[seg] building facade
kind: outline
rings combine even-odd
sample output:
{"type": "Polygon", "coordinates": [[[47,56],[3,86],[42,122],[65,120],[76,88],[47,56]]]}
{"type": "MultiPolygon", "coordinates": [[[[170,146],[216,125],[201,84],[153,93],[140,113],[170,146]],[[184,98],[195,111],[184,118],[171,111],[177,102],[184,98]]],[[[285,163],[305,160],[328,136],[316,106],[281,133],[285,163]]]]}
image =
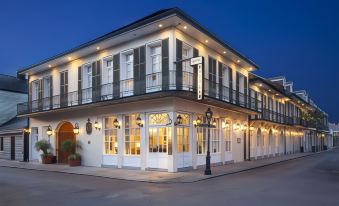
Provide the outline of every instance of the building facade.
{"type": "Polygon", "coordinates": [[[20,161],[27,160],[28,152],[25,148],[28,144],[28,138],[27,133],[25,137],[24,129],[28,127],[28,118],[17,118],[17,104],[28,101],[28,89],[26,81],[15,77],[4,75],[0,75],[0,141],[0,159],[16,160],[20,161]]]}
{"type": "Polygon", "coordinates": [[[41,139],[46,139],[51,142],[58,163],[64,163],[68,160],[60,148],[63,141],[68,139],[81,141],[83,146],[81,153],[83,166],[153,169],[175,172],[179,170],[194,169],[205,164],[208,130],[199,126],[200,122],[206,122],[205,112],[209,107],[214,112],[212,122],[215,128],[211,129],[211,143],[210,147],[212,164],[225,164],[250,159],[249,116],[260,115],[263,111],[262,95],[254,95],[257,91],[249,83],[250,73],[259,68],[254,63],[217,38],[180,10],[176,9],[162,10],[81,46],[19,71],[19,75],[25,75],[29,81],[29,101],[18,105],[18,117],[30,117],[30,160],[39,160],[39,154],[34,148],[34,143],[41,139]],[[200,57],[201,65],[190,65],[194,57],[200,57]],[[73,133],[73,128],[79,128],[79,133],[73,133]],[[52,129],[52,135],[47,135],[47,129],[52,129]]]}

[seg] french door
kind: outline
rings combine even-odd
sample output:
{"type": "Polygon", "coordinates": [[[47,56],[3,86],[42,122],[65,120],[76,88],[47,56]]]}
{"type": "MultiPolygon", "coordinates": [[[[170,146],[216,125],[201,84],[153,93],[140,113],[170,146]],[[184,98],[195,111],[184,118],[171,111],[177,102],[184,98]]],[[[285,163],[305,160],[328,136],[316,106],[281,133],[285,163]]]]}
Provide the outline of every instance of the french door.
{"type": "Polygon", "coordinates": [[[177,167],[179,168],[183,168],[192,166],[192,156],[190,140],[189,131],[189,127],[177,127],[177,158],[177,167]]]}
{"type": "Polygon", "coordinates": [[[149,144],[148,163],[148,167],[151,168],[167,169],[168,167],[168,141],[171,137],[171,129],[172,128],[168,127],[158,126],[160,127],[150,127],[149,130],[149,144]]]}

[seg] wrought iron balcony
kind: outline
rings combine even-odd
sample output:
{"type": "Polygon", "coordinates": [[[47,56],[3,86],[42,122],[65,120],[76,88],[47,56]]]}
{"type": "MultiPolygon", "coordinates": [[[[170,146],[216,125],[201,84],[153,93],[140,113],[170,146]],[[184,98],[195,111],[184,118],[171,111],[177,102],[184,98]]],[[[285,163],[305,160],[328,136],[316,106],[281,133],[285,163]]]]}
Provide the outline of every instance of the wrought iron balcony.
{"type": "Polygon", "coordinates": [[[271,110],[265,109],[263,109],[261,113],[262,114],[257,115],[253,115],[251,116],[251,120],[262,120],[269,121],[281,124],[287,124],[289,125],[293,123],[292,118],[285,115],[271,110]]]}
{"type": "MultiPolygon", "coordinates": [[[[131,79],[119,80],[121,81],[101,85],[97,87],[85,88],[81,90],[53,96],[18,104],[17,107],[17,111],[18,115],[21,115],[51,110],[56,109],[88,104],[104,101],[120,99],[138,95],[141,95],[158,92],[177,91],[185,91],[195,93],[197,91],[193,73],[185,72],[182,73],[182,81],[177,82],[177,75],[176,71],[170,71],[168,75],[164,76],[161,72],[149,74],[146,75],[143,81],[131,79]],[[164,81],[163,78],[168,78],[164,81]],[[168,82],[164,85],[163,82],[168,82]]],[[[261,111],[261,103],[260,101],[241,92],[229,88],[225,86],[220,86],[219,83],[211,82],[206,78],[204,81],[204,92],[205,96],[217,100],[255,111],[261,111]]]]}

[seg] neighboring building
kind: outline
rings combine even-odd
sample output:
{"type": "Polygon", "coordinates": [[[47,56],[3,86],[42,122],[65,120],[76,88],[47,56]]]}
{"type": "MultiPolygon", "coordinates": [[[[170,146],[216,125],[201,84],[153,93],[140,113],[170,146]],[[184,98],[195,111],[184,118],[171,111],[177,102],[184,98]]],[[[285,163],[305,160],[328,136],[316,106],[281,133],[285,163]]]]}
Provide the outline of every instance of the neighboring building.
{"type": "Polygon", "coordinates": [[[329,123],[329,126],[333,140],[333,145],[334,147],[338,147],[339,145],[339,123],[335,124],[336,123],[329,123]]]}
{"type": "Polygon", "coordinates": [[[196,126],[197,121],[205,122],[204,114],[209,106],[214,113],[213,123],[216,127],[211,130],[211,163],[220,164],[245,161],[250,156],[248,135],[249,127],[249,116],[262,114],[262,97],[249,86],[249,74],[259,68],[254,63],[213,35],[178,8],[162,10],[78,47],[23,69],[17,73],[28,77],[29,85],[29,101],[18,105],[18,117],[30,117],[30,160],[39,160],[39,156],[34,147],[34,143],[41,139],[49,139],[59,163],[64,163],[68,160],[59,147],[65,139],[79,140],[83,143],[82,164],[86,166],[151,169],[159,169],[171,172],[205,165],[207,146],[207,130],[196,126]],[[204,57],[202,76],[198,73],[200,66],[190,66],[191,57],[204,57]],[[51,127],[54,131],[50,137],[45,132],[51,127]],[[72,133],[75,126],[79,126],[79,134],[72,133]],[[200,91],[205,98],[200,100],[200,91]]]}
{"type": "Polygon", "coordinates": [[[259,97],[263,105],[256,105],[262,108],[261,114],[250,116],[250,131],[251,159],[258,159],[267,157],[300,152],[320,151],[325,149],[329,146],[328,141],[329,137],[328,133],[327,118],[327,114],[323,112],[323,118],[320,124],[316,125],[311,122],[304,119],[302,114],[311,113],[320,109],[309,103],[310,98],[303,98],[293,92],[293,82],[287,82],[285,77],[277,77],[266,79],[250,73],[250,87],[254,93],[250,93],[252,97],[259,97]]]}
{"type": "Polygon", "coordinates": [[[27,81],[19,79],[15,77],[4,75],[0,75],[0,123],[0,159],[18,160],[22,161],[24,160],[28,161],[28,153],[27,149],[28,143],[28,134],[24,134],[24,129],[28,127],[28,118],[17,118],[17,104],[19,103],[26,102],[28,98],[27,91],[27,81]],[[24,149],[26,145],[26,150],[24,149]]]}

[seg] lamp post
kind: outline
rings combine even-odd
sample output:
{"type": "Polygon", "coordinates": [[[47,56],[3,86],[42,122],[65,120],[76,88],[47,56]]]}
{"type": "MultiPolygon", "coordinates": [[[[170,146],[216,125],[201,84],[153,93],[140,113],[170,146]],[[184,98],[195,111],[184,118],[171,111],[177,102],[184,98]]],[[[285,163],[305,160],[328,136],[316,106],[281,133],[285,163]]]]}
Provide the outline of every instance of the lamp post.
{"type": "Polygon", "coordinates": [[[211,175],[211,169],[210,158],[211,160],[210,151],[210,129],[212,128],[216,128],[216,123],[214,120],[212,125],[211,123],[213,115],[213,113],[209,107],[205,113],[206,118],[207,122],[207,124],[201,123],[201,121],[198,117],[197,121],[195,121],[196,125],[196,127],[200,127],[207,128],[207,144],[206,165],[204,174],[207,175],[211,175]]]}

